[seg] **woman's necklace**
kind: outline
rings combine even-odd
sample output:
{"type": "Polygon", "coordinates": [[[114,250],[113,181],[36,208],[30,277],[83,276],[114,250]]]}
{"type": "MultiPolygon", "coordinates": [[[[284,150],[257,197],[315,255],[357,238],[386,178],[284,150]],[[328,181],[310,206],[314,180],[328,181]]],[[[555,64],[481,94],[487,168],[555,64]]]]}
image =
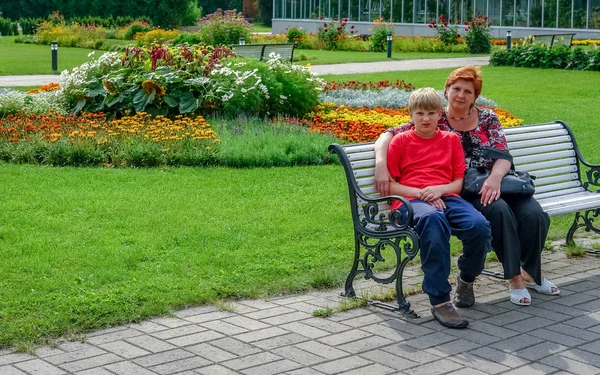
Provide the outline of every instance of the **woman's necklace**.
{"type": "Polygon", "coordinates": [[[447,107],[446,110],[446,112],[449,118],[450,118],[457,121],[463,120],[470,116],[473,107],[470,107],[469,111],[467,115],[461,118],[457,118],[450,115],[449,107],[447,107]]]}

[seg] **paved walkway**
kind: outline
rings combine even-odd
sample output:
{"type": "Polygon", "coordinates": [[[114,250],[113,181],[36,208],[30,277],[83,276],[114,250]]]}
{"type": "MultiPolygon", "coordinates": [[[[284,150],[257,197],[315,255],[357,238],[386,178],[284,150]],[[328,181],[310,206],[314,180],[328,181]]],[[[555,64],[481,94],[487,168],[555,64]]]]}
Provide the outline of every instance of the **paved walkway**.
{"type": "MultiPolygon", "coordinates": [[[[395,71],[435,69],[457,67],[467,65],[489,65],[489,57],[466,57],[464,58],[432,59],[410,60],[393,60],[379,62],[361,63],[334,64],[328,65],[313,65],[311,68],[312,71],[321,75],[333,74],[331,75],[362,73],[367,73],[395,71]]],[[[39,86],[59,81],[59,75],[22,75],[20,76],[0,76],[0,87],[21,86],[39,86]]]]}
{"type": "MultiPolygon", "coordinates": [[[[200,306],[177,312],[174,316],[151,319],[140,324],[132,324],[89,333],[83,341],[59,340],[55,345],[40,348],[33,354],[0,352],[0,375],[26,374],[137,375],[164,374],[244,374],[251,375],[278,374],[299,375],[322,374],[445,374],[468,375],[501,374],[598,374],[600,368],[600,258],[588,254],[582,259],[569,259],[560,251],[544,253],[543,272],[561,288],[561,297],[553,297],[532,293],[533,306],[519,307],[510,303],[505,281],[481,276],[476,283],[477,302],[473,308],[460,310],[472,321],[465,330],[445,329],[432,319],[425,295],[419,294],[408,298],[421,318],[408,320],[388,311],[371,307],[359,308],[335,314],[328,318],[313,317],[312,313],[319,308],[340,306],[340,289],[261,300],[244,300],[232,303],[227,312],[214,306],[200,306]]],[[[408,285],[419,285],[421,278],[417,266],[407,269],[405,280],[408,285]]],[[[381,292],[373,282],[360,280],[358,294],[381,292]]]]}

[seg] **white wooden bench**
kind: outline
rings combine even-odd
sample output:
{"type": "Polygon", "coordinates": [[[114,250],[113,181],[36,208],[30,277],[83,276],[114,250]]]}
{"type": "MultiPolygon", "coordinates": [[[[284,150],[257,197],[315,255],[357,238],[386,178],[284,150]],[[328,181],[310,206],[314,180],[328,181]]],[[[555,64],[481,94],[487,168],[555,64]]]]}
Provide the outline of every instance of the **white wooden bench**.
{"type": "Polygon", "coordinates": [[[572,40],[576,33],[555,33],[553,34],[541,34],[533,35],[533,39],[535,43],[539,43],[547,45],[549,47],[559,44],[565,45],[570,48],[572,44],[572,40]]]}
{"type": "Polygon", "coordinates": [[[293,62],[293,54],[296,44],[297,43],[279,43],[277,44],[254,44],[232,45],[231,47],[237,56],[253,58],[261,61],[268,60],[271,53],[280,54],[281,60],[293,62]]]}
{"type": "MultiPolygon", "coordinates": [[[[411,316],[416,316],[403,294],[402,275],[406,263],[417,255],[419,248],[419,239],[412,227],[412,207],[403,197],[383,197],[373,188],[375,165],[374,143],[347,145],[331,144],[328,151],[339,156],[346,175],[349,188],[351,210],[354,224],[355,244],[354,261],[345,284],[345,296],[354,297],[353,280],[359,275],[383,284],[396,282],[398,307],[381,303],[376,305],[411,316]],[[397,222],[400,218],[389,210],[390,202],[395,199],[402,200],[409,208],[409,217],[397,222]],[[383,267],[384,277],[376,271],[386,261],[392,264],[392,269],[383,267]]],[[[526,171],[535,176],[536,192],[534,196],[550,216],[575,213],[574,221],[567,233],[566,240],[569,245],[574,243],[573,237],[576,230],[580,228],[600,234],[600,229],[593,225],[594,218],[600,214],[600,195],[591,188],[600,186],[600,165],[589,164],[582,156],[570,128],[560,120],[551,123],[521,126],[504,129],[510,150],[517,169],[526,171]]]]}

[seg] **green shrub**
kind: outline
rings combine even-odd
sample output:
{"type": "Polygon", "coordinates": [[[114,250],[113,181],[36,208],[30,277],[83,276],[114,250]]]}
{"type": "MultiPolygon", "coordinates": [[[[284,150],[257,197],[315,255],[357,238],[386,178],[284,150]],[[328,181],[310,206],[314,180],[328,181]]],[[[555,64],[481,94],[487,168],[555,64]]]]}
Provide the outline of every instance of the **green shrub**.
{"type": "Polygon", "coordinates": [[[511,66],[538,68],[573,69],[576,70],[600,70],[600,51],[596,50],[588,50],[578,47],[572,48],[562,45],[557,45],[550,48],[540,44],[514,46],[509,50],[498,50],[493,52],[490,61],[490,65],[500,66],[504,65],[511,66]]]}
{"type": "Polygon", "coordinates": [[[485,54],[490,52],[491,48],[491,44],[490,27],[493,22],[486,17],[479,14],[476,18],[472,18],[465,31],[466,31],[465,39],[469,48],[469,52],[475,54],[485,54]]]}
{"type": "Polygon", "coordinates": [[[133,40],[136,33],[152,31],[152,26],[147,22],[143,20],[135,20],[120,28],[115,32],[115,36],[117,39],[128,40],[133,40]]]}
{"type": "Polygon", "coordinates": [[[391,23],[385,23],[381,20],[378,19],[374,21],[374,26],[372,30],[372,33],[369,39],[371,51],[376,52],[381,52],[387,50],[387,37],[389,34],[393,36],[394,35],[394,31],[391,23]]]}
{"type": "MultiPolygon", "coordinates": [[[[323,26],[319,26],[317,35],[319,39],[324,43],[326,50],[334,50],[338,49],[338,42],[342,39],[347,38],[348,34],[346,32],[346,25],[348,21],[348,18],[344,18],[344,19],[340,21],[336,18],[329,22],[324,22],[323,26]]],[[[350,34],[354,34],[354,31],[351,31],[350,34]]]]}
{"type": "Polygon", "coordinates": [[[0,31],[1,35],[7,36],[16,35],[17,33],[17,26],[16,22],[14,22],[7,18],[4,18],[0,16],[0,31]]]}
{"type": "Polygon", "coordinates": [[[588,64],[583,70],[600,71],[600,49],[596,49],[588,52],[589,61],[588,64]]]}
{"type": "MultiPolygon", "coordinates": [[[[590,58],[588,55],[587,51],[580,47],[578,47],[574,49],[573,48],[572,52],[568,49],[566,56],[567,62],[563,68],[577,70],[584,70],[589,63],[590,58]]],[[[568,48],[565,45],[561,47],[568,48]]]]}
{"type": "Polygon", "coordinates": [[[174,39],[173,39],[172,43],[175,45],[180,44],[187,44],[191,45],[198,44],[202,43],[202,39],[198,33],[184,33],[186,32],[179,34],[179,36],[174,39]]]}
{"type": "Polygon", "coordinates": [[[221,45],[225,45],[238,44],[241,37],[248,41],[252,31],[252,25],[246,21],[242,13],[236,13],[236,9],[223,11],[220,7],[215,13],[209,14],[198,20],[201,27],[199,33],[201,38],[205,44],[214,46],[221,45]]]}
{"type": "Polygon", "coordinates": [[[22,34],[25,35],[32,35],[36,34],[38,27],[44,20],[45,19],[39,18],[20,18],[18,21],[22,28],[22,34]]]}

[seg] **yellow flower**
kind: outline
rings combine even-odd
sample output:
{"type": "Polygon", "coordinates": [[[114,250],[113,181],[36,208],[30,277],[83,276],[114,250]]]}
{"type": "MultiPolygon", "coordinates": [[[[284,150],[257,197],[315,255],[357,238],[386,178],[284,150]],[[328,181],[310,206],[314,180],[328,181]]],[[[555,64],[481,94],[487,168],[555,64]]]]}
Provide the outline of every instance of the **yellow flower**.
{"type": "Polygon", "coordinates": [[[158,84],[151,80],[147,80],[142,83],[142,86],[145,92],[150,95],[154,90],[157,96],[161,96],[165,95],[166,92],[164,88],[163,88],[158,84]]]}

